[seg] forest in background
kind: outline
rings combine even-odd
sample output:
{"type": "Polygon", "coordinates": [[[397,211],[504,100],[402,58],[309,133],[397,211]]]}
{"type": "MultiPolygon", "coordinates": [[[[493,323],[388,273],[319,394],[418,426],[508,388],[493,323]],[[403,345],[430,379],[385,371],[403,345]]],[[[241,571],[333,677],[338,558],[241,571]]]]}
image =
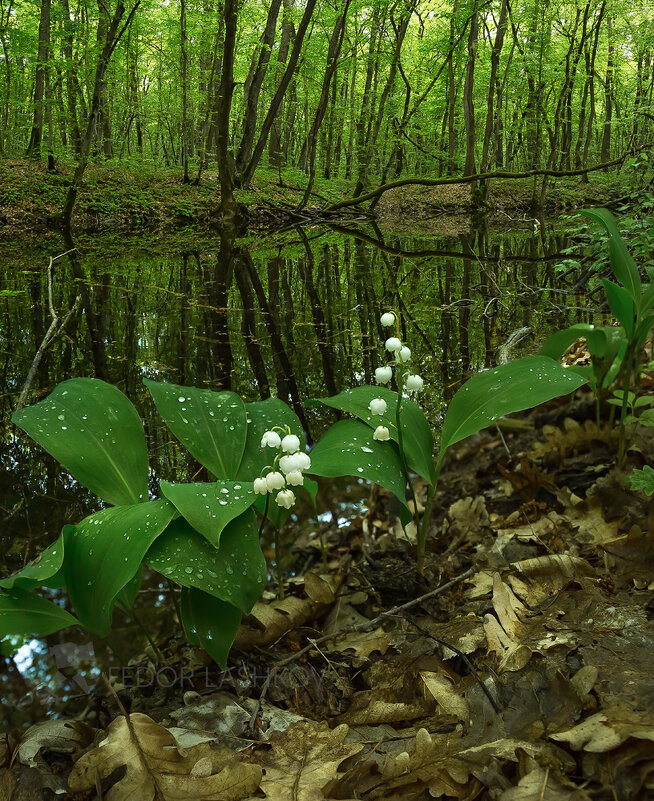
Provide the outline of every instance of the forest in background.
{"type": "MultiPolygon", "coordinates": [[[[654,20],[649,2],[620,3],[601,0],[568,3],[461,0],[447,3],[419,0],[321,0],[260,2],[139,0],[132,4],[58,0],[4,0],[0,10],[0,157],[46,159],[52,171],[59,160],[78,163],[66,205],[70,215],[88,160],[131,166],[181,167],[184,182],[200,182],[205,170],[219,170],[223,218],[234,216],[233,188],[250,186],[257,169],[304,171],[305,206],[316,176],[342,181],[343,190],[356,197],[377,185],[404,177],[468,176],[496,171],[581,171],[613,162],[621,165],[626,154],[638,154],[639,169],[647,171],[646,153],[652,126],[654,20]]],[[[546,196],[550,175],[533,186],[534,207],[546,196]]],[[[487,186],[483,180],[474,190],[482,203],[487,186]]]]}

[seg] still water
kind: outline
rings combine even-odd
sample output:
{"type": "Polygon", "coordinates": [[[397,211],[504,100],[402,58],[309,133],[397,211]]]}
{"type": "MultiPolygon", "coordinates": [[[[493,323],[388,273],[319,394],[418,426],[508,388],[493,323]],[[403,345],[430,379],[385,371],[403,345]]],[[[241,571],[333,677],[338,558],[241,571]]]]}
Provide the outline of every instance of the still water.
{"type": "MultiPolygon", "coordinates": [[[[322,421],[303,402],[371,381],[375,368],[385,362],[380,312],[393,308],[401,319],[402,339],[412,348],[414,369],[426,379],[421,402],[436,430],[448,399],[473,371],[496,364],[499,359],[532,353],[549,333],[573,322],[600,321],[585,292],[574,285],[579,272],[571,271],[564,221],[534,227],[528,222],[493,230],[473,230],[465,217],[442,224],[443,233],[395,233],[370,225],[353,228],[306,228],[235,243],[211,235],[182,232],[170,237],[102,237],[77,241],[75,252],[53,263],[52,304],[63,319],[80,296],[79,309],[42,361],[35,378],[29,403],[44,397],[59,381],[75,376],[95,376],[117,385],[136,405],[146,425],[154,480],[189,478],[197,468],[160,425],[142,379],[147,378],[210,389],[232,389],[250,401],[275,395],[288,401],[302,419],[310,439],[320,436],[322,421]],[[510,354],[504,346],[518,329],[528,329],[510,354]]],[[[0,259],[0,467],[0,576],[17,571],[57,537],[63,524],[79,520],[97,508],[97,501],[9,421],[34,356],[51,322],[48,298],[48,262],[71,245],[54,238],[30,247],[20,243],[8,245],[0,259]]],[[[7,661],[4,697],[16,692],[17,682],[47,682],[50,656],[33,659],[26,650],[21,663],[7,661]]],[[[323,492],[323,521],[355,514],[363,492],[349,485],[346,493],[323,492]]]]}

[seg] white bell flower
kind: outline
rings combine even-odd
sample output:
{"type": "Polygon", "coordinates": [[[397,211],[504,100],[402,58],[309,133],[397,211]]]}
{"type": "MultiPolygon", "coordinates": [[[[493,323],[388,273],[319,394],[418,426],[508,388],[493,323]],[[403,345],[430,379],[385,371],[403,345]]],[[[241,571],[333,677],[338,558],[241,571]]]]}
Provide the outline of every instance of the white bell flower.
{"type": "Polygon", "coordinates": [[[267,482],[265,478],[259,477],[254,480],[254,490],[255,494],[260,494],[264,495],[268,493],[268,487],[267,482]]]}
{"type": "Polygon", "coordinates": [[[279,466],[282,472],[287,475],[290,473],[301,469],[300,464],[300,460],[297,458],[299,454],[287,454],[281,457],[279,461],[279,466]]]}
{"type": "Polygon", "coordinates": [[[375,430],[373,434],[373,439],[379,441],[386,441],[390,439],[390,433],[388,428],[384,426],[378,426],[375,430]]]}
{"type": "Polygon", "coordinates": [[[298,454],[294,454],[294,458],[295,458],[298,465],[297,469],[301,471],[308,470],[311,466],[311,460],[308,454],[301,452],[296,453],[298,454]]]}
{"type": "Polygon", "coordinates": [[[387,312],[381,315],[381,325],[384,327],[390,327],[394,325],[395,321],[395,316],[392,312],[387,312]]]}
{"type": "Polygon", "coordinates": [[[387,409],[387,405],[386,401],[382,398],[377,398],[370,401],[368,408],[372,414],[377,415],[381,415],[385,413],[387,409]]]}
{"type": "Polygon", "coordinates": [[[386,340],[385,345],[386,350],[390,352],[395,353],[399,352],[403,348],[402,343],[399,338],[395,337],[391,337],[386,340]]]}
{"type": "Polygon", "coordinates": [[[296,498],[294,493],[290,490],[281,490],[277,495],[275,499],[278,506],[289,509],[295,504],[296,498]]]}
{"type": "Polygon", "coordinates": [[[407,390],[417,392],[423,389],[424,385],[422,377],[416,374],[412,374],[407,376],[405,384],[407,390]]]}
{"type": "Polygon", "coordinates": [[[285,479],[281,472],[274,471],[269,473],[268,474],[265,479],[267,487],[269,491],[280,489],[285,486],[285,479]]]}
{"type": "Polygon", "coordinates": [[[281,448],[287,453],[294,454],[299,450],[300,446],[300,441],[298,437],[293,434],[289,434],[284,437],[281,442],[281,448]]]}
{"type": "Polygon", "coordinates": [[[303,475],[301,471],[297,470],[286,474],[286,481],[287,485],[292,486],[303,486],[303,475]]]}
{"type": "Polygon", "coordinates": [[[407,346],[403,346],[397,355],[400,362],[408,362],[411,358],[411,350],[407,346]]]}
{"type": "Polygon", "coordinates": [[[392,376],[392,369],[390,365],[387,365],[382,367],[376,368],[375,373],[375,380],[378,385],[386,384],[391,380],[392,376]]]}
{"type": "Polygon", "coordinates": [[[273,448],[279,448],[281,444],[281,439],[278,433],[273,431],[266,431],[262,437],[261,443],[261,447],[265,447],[266,445],[273,448]]]}

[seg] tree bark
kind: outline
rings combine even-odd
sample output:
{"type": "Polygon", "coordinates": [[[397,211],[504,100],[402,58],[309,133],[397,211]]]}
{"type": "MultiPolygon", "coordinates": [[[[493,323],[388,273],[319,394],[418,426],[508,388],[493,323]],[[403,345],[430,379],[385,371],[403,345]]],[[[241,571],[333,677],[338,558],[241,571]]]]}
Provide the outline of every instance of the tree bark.
{"type": "Polygon", "coordinates": [[[25,157],[39,160],[41,156],[41,145],[43,134],[44,106],[50,45],[50,30],[51,0],[41,0],[40,16],[38,38],[37,61],[35,74],[33,104],[33,116],[32,127],[25,157]]]}

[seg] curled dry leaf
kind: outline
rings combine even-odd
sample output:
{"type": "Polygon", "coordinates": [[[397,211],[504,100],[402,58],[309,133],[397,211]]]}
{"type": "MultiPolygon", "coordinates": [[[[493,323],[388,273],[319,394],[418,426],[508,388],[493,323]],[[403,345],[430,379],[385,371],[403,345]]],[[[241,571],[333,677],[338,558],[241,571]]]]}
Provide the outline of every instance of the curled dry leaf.
{"type": "Polygon", "coordinates": [[[349,729],[348,725],[340,725],[330,731],[326,724],[315,725],[307,722],[294,725],[284,734],[276,734],[271,737],[272,753],[268,755],[263,763],[265,776],[261,783],[261,787],[270,801],[321,801],[325,797],[321,789],[337,778],[339,765],[346,759],[360,752],[363,747],[361,743],[344,743],[349,729]]]}
{"type": "Polygon", "coordinates": [[[106,801],[160,801],[238,801],[252,794],[258,788],[261,777],[261,768],[257,765],[240,763],[229,751],[228,762],[223,765],[210,764],[214,769],[218,767],[219,772],[207,776],[207,755],[194,753],[194,749],[180,750],[173,735],[146,715],[136,712],[128,720],[122,716],[115,719],[108,728],[106,738],[94,749],[80,758],[74,767],[69,778],[69,786],[73,793],[95,788],[98,778],[105,779],[118,768],[126,767],[125,775],[106,793],[106,801]]]}

